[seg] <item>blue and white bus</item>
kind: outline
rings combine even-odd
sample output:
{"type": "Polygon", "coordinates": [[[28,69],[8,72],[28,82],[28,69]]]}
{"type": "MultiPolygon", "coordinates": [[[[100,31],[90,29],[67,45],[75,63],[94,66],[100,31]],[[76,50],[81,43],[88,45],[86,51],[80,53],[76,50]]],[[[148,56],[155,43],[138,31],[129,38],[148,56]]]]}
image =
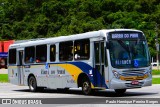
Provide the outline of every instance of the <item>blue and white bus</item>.
{"type": "Polygon", "coordinates": [[[24,41],[21,43],[17,43],[13,44],[9,47],[8,68],[9,79],[10,83],[18,85],[24,85],[29,86],[30,91],[34,92],[38,90],[46,88],[53,89],[62,89],[77,88],[81,87],[84,94],[90,94],[93,90],[108,89],[114,89],[116,93],[125,93],[126,89],[139,88],[152,85],[152,80],[150,58],[150,54],[145,35],[142,31],[130,29],[111,29],[107,30],[102,30],[96,31],[73,35],[33,40],[24,41]]]}

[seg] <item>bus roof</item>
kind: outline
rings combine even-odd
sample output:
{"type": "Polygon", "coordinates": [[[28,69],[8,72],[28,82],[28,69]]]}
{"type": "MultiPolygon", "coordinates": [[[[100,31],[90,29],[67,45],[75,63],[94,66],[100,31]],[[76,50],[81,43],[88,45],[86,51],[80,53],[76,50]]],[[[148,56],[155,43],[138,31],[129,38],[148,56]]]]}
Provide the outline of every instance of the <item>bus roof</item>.
{"type": "Polygon", "coordinates": [[[15,43],[9,46],[11,47],[8,48],[18,48],[23,47],[21,48],[28,46],[40,45],[45,44],[53,44],[59,42],[69,41],[72,40],[76,40],[88,38],[93,38],[98,37],[102,36],[100,37],[105,37],[105,34],[110,32],[119,31],[132,31],[141,32],[140,30],[126,29],[102,29],[104,30],[94,31],[84,33],[71,35],[65,36],[54,37],[48,38],[41,38],[26,40],[15,41],[15,43]]]}

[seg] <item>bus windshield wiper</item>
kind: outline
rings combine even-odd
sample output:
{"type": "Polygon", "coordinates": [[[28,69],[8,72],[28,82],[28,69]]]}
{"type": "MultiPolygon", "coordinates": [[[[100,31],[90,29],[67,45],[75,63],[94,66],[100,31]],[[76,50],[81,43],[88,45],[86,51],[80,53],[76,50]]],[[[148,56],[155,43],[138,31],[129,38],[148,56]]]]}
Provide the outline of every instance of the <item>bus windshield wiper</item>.
{"type": "Polygon", "coordinates": [[[130,51],[128,47],[120,40],[117,40],[120,45],[128,52],[130,58],[131,58],[130,51]]]}

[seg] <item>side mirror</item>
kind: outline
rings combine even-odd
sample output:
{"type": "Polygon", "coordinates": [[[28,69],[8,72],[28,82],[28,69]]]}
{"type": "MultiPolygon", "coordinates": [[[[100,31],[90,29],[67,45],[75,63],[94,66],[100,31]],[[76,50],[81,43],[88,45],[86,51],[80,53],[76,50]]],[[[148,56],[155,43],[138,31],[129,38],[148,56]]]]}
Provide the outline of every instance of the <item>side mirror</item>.
{"type": "Polygon", "coordinates": [[[110,49],[110,45],[109,42],[106,42],[106,48],[109,49],[110,49]]]}

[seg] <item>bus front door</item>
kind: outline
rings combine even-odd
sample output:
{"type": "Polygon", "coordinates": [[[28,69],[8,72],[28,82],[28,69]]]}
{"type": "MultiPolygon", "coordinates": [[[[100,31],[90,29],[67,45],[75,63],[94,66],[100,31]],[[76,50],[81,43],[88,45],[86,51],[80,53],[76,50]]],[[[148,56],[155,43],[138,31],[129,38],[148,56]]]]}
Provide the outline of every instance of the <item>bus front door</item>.
{"type": "Polygon", "coordinates": [[[18,51],[18,81],[19,85],[24,85],[24,78],[23,65],[23,56],[24,52],[25,51],[22,50],[18,51]]]}
{"type": "Polygon", "coordinates": [[[104,51],[104,41],[96,41],[98,42],[94,42],[94,70],[95,68],[94,77],[94,82],[96,87],[105,87],[104,81],[105,79],[104,68],[105,70],[104,59],[104,54],[105,56],[104,51]]]}

